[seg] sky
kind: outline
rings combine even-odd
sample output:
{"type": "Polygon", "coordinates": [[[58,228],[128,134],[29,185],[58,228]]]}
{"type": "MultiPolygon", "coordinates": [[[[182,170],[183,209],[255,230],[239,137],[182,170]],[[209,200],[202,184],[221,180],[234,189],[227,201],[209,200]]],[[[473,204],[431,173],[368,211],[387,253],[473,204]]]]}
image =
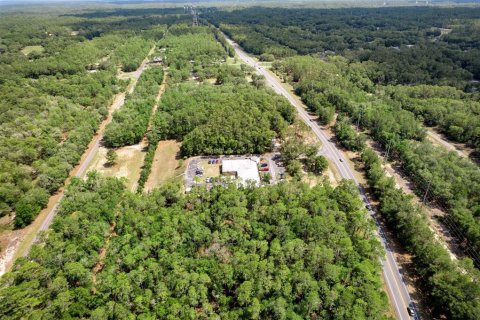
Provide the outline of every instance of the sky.
{"type": "MultiPolygon", "coordinates": [[[[49,3],[57,2],[61,3],[84,2],[113,2],[117,3],[120,2],[124,2],[128,3],[130,1],[138,3],[139,2],[152,2],[163,3],[161,2],[170,3],[178,2],[182,3],[203,2],[255,2],[255,1],[259,2],[263,1],[276,2],[288,1],[295,2],[314,2],[312,1],[321,2],[330,2],[336,0],[132,0],[72,0],[0,0],[0,3],[4,3],[7,2],[12,4],[19,3],[42,3],[40,2],[49,3]]],[[[363,2],[368,1],[375,1],[373,0],[358,0],[363,2]]],[[[342,0],[344,1],[354,2],[356,0],[342,0]]],[[[343,2],[341,0],[338,2],[343,2]]]]}

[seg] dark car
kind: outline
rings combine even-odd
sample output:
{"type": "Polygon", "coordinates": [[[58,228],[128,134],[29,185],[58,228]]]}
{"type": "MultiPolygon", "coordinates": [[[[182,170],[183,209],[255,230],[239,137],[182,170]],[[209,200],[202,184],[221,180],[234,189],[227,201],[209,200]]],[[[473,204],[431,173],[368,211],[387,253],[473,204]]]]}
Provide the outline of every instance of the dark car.
{"type": "Polygon", "coordinates": [[[414,309],[411,307],[407,307],[407,311],[408,313],[411,317],[415,317],[416,315],[414,309]]]}
{"type": "Polygon", "coordinates": [[[212,164],[213,160],[208,160],[208,164],[212,164]]]}

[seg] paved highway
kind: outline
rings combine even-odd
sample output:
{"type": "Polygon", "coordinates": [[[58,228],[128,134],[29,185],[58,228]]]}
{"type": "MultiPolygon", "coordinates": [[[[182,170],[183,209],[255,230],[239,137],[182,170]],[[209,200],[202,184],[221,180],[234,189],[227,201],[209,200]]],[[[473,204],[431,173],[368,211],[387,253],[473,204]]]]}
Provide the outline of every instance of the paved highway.
{"type": "MultiPolygon", "coordinates": [[[[268,85],[276,92],[284,96],[297,110],[301,119],[309,126],[321,142],[322,146],[321,153],[327,157],[335,164],[343,178],[353,180],[358,185],[361,197],[367,206],[371,207],[369,201],[354,174],[343,155],[330,140],[308,113],[302,104],[298,102],[290,92],[284,88],[280,80],[272,75],[256,61],[248,55],[234,42],[226,37],[227,41],[233,46],[238,57],[249,65],[255,68],[257,73],[264,76],[268,85]]],[[[375,221],[378,228],[378,236],[386,252],[385,260],[382,260],[383,269],[383,273],[398,319],[404,320],[411,319],[407,311],[407,307],[412,303],[408,292],[404,283],[397,264],[393,255],[392,250],[383,228],[375,218],[374,212],[370,211],[371,216],[375,221]]]]}

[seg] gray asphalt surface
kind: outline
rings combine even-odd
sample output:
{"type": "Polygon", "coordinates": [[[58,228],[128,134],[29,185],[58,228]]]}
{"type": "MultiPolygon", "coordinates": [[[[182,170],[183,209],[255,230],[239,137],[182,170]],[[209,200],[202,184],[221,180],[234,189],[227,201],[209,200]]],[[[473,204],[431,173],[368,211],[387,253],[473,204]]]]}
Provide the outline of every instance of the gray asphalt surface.
{"type": "MultiPolygon", "coordinates": [[[[245,53],[240,46],[227,37],[227,41],[233,46],[238,57],[250,66],[254,67],[257,73],[264,76],[268,85],[277,93],[283,95],[297,110],[301,119],[309,126],[321,142],[322,146],[321,152],[335,164],[343,178],[353,180],[358,185],[361,197],[365,204],[370,204],[368,199],[342,153],[336,147],[323,132],[318,125],[307,112],[303,105],[298,102],[289,91],[285,89],[279,79],[273,76],[263,67],[256,61],[245,53]]],[[[375,221],[378,228],[378,236],[385,249],[386,257],[382,261],[384,278],[398,318],[402,320],[412,319],[407,312],[407,308],[412,302],[393,254],[389,241],[383,228],[374,215],[374,212],[370,212],[371,216],[375,221]]]]}

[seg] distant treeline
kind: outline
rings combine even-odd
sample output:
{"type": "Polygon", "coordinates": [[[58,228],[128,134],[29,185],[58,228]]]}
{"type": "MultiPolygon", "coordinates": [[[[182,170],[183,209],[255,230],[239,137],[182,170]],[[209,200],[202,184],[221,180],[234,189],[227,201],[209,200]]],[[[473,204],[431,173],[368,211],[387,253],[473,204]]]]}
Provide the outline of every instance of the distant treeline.
{"type": "Polygon", "coordinates": [[[229,11],[206,11],[203,16],[239,43],[249,52],[257,55],[271,54],[278,58],[295,55],[318,54],[322,55],[341,54],[353,61],[372,61],[376,63],[378,75],[376,82],[386,84],[414,84],[418,83],[439,84],[449,84],[462,88],[466,88],[472,85],[469,81],[480,78],[480,26],[475,22],[480,14],[480,8],[421,8],[417,7],[387,8],[311,9],[257,8],[229,11]]]}

